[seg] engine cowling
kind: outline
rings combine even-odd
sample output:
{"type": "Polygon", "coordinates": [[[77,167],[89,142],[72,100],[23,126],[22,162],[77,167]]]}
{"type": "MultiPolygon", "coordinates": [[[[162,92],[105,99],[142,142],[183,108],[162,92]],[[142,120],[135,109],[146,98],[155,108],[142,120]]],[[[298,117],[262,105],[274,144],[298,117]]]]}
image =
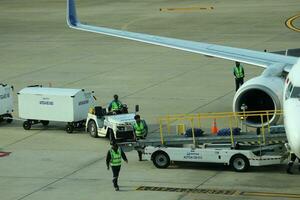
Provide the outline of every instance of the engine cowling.
{"type": "MultiPolygon", "coordinates": [[[[246,111],[254,111],[277,110],[281,110],[283,103],[283,98],[284,80],[282,77],[272,76],[258,76],[244,83],[235,94],[233,102],[233,112],[243,112],[242,107],[243,104],[247,106],[246,111]]],[[[252,116],[246,118],[246,125],[254,127],[261,127],[262,125],[260,116],[252,116]]],[[[275,124],[282,118],[278,115],[274,114],[271,116],[269,116],[269,124],[275,124]]],[[[267,123],[267,119],[264,116],[264,127],[267,123]]]]}

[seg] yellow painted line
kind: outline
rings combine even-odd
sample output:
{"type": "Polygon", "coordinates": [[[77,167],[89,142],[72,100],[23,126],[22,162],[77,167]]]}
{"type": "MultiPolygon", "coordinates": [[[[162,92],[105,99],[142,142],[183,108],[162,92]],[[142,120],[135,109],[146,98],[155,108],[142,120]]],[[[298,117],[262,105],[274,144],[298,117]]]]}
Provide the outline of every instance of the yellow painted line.
{"type": "Polygon", "coordinates": [[[300,198],[300,194],[296,194],[280,193],[276,193],[260,192],[241,192],[240,195],[247,196],[252,196],[269,197],[274,197],[291,198],[298,198],[298,199],[300,198]]]}
{"type": "Polygon", "coordinates": [[[294,20],[300,17],[300,14],[296,14],[298,15],[293,16],[290,18],[286,20],[285,25],[290,29],[297,32],[300,32],[300,28],[295,27],[294,24],[294,20]]]}
{"type": "Polygon", "coordinates": [[[204,10],[212,10],[215,8],[211,6],[209,7],[191,7],[175,8],[160,8],[159,10],[162,12],[192,12],[204,10]]]}

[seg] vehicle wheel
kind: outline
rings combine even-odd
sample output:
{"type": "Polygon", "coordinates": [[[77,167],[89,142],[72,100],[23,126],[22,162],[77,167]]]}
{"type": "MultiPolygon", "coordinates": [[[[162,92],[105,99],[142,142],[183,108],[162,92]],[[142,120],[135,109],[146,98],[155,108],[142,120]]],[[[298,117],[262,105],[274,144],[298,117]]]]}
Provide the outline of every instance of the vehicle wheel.
{"type": "Polygon", "coordinates": [[[23,128],[26,130],[30,130],[31,128],[31,122],[29,121],[25,121],[23,124],[23,128]]]}
{"type": "Polygon", "coordinates": [[[153,164],[158,168],[167,168],[170,164],[170,159],[168,155],[166,155],[168,154],[162,151],[159,151],[155,153],[152,158],[153,164]]]}
{"type": "Polygon", "coordinates": [[[11,122],[12,124],[13,118],[12,120],[13,116],[10,114],[9,114],[6,116],[10,118],[6,119],[6,122],[10,124],[11,122]]]}
{"type": "Polygon", "coordinates": [[[109,139],[111,142],[115,142],[116,141],[113,130],[112,129],[108,129],[108,135],[109,139]]]}
{"type": "Polygon", "coordinates": [[[88,131],[91,137],[97,138],[98,137],[98,133],[97,126],[95,122],[96,121],[90,120],[88,124],[88,131]]]}
{"type": "Polygon", "coordinates": [[[74,128],[75,127],[71,124],[68,124],[66,127],[66,132],[70,134],[71,133],[73,132],[74,128]]]}
{"type": "Polygon", "coordinates": [[[43,126],[47,126],[49,123],[50,122],[46,120],[42,120],[41,122],[43,126]]]}
{"type": "Polygon", "coordinates": [[[243,172],[247,171],[250,166],[249,161],[244,155],[238,154],[236,155],[235,155],[231,158],[230,163],[231,167],[236,171],[239,172],[243,172]]]}

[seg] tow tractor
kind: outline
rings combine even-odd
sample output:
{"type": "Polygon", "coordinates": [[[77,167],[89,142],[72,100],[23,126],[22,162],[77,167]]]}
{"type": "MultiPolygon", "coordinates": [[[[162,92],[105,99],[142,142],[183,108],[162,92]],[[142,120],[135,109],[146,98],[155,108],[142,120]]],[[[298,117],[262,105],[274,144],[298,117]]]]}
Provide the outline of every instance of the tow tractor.
{"type": "Polygon", "coordinates": [[[135,113],[128,113],[127,105],[123,105],[123,109],[119,114],[111,113],[107,112],[107,109],[100,106],[95,106],[97,107],[92,108],[88,114],[86,122],[86,131],[89,132],[90,136],[95,138],[100,137],[107,137],[111,140],[124,141],[124,140],[128,141],[132,141],[134,139],[133,124],[135,122],[134,117],[139,110],[139,106],[137,104],[135,107],[135,113]]]}
{"type": "MultiPolygon", "coordinates": [[[[139,140],[134,142],[125,142],[119,144],[126,150],[143,150],[143,158],[152,162],[158,168],[167,168],[173,161],[213,163],[221,163],[230,166],[237,172],[243,172],[248,170],[252,166],[264,166],[284,163],[288,155],[284,145],[287,141],[285,133],[281,131],[276,133],[271,125],[264,121],[259,135],[248,127],[246,131],[242,130],[239,134],[234,135],[232,123],[235,119],[237,124],[241,116],[245,117],[254,115],[253,113],[249,114],[245,113],[227,113],[223,115],[215,115],[211,113],[205,114],[203,113],[195,115],[183,116],[169,116],[160,118],[160,137],[154,137],[143,140],[139,140]],[[224,121],[228,120],[231,125],[228,130],[228,134],[222,135],[215,133],[204,134],[196,138],[196,132],[195,123],[203,124],[205,120],[214,120],[217,118],[224,121]],[[182,135],[172,134],[172,129],[178,131],[189,124],[192,132],[192,137],[186,137],[182,135]],[[185,123],[187,119],[188,123],[185,123]]],[[[267,119],[268,112],[264,114],[259,113],[263,120],[267,119]]],[[[277,112],[280,116],[282,113],[277,112]]]]}

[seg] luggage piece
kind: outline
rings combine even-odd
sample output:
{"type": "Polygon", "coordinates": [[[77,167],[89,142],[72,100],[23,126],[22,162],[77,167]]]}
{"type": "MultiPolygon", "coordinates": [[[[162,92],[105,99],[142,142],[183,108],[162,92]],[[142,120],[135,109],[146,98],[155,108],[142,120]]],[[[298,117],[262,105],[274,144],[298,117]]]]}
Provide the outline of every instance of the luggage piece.
{"type": "MultiPolygon", "coordinates": [[[[204,131],[202,129],[198,128],[194,128],[194,133],[195,137],[199,137],[203,136],[204,131]]],[[[188,128],[190,129],[187,129],[184,135],[186,137],[193,137],[192,132],[192,128],[188,128]]]]}
{"type": "MultiPolygon", "coordinates": [[[[230,128],[222,128],[224,129],[220,129],[217,133],[218,136],[230,136],[231,132],[230,133],[230,128]]],[[[237,128],[232,128],[233,135],[240,135],[240,130],[242,129],[235,127],[237,128]]]]}

